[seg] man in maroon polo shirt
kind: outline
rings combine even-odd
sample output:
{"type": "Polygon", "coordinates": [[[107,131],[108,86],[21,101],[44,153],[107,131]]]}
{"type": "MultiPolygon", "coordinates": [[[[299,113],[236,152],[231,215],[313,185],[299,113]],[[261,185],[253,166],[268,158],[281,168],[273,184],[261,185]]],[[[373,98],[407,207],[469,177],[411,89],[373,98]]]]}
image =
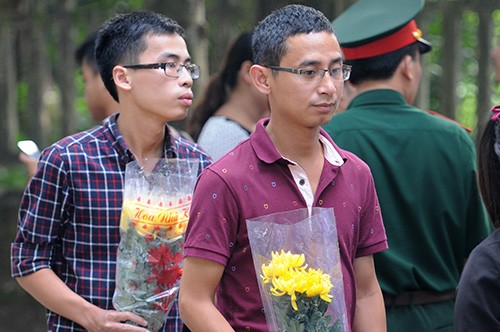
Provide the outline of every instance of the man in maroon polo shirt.
{"type": "Polygon", "coordinates": [[[185,246],[185,262],[180,294],[181,319],[193,331],[267,331],[266,323],[248,238],[245,220],[265,215],[302,208],[322,207],[334,209],[337,227],[346,303],[350,329],[357,331],[385,331],[385,317],[383,300],[375,273],[372,255],[387,248],[386,238],[372,176],[367,165],[353,154],[340,149],[320,127],[331,119],[340,102],[344,81],[349,78],[350,68],[343,65],[340,47],[329,21],[321,12],[301,5],[289,5],[273,13],[260,23],[253,36],[254,64],[250,71],[255,85],[259,91],[267,95],[271,112],[270,118],[261,120],[253,134],[201,174],[194,192],[185,246]]]}

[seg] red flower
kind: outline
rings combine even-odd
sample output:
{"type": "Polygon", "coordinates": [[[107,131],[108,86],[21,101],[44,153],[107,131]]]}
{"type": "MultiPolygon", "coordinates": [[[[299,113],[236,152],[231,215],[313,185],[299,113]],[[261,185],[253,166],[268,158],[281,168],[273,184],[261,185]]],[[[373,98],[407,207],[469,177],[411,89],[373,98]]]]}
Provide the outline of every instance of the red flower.
{"type": "Polygon", "coordinates": [[[156,310],[161,310],[166,313],[169,309],[174,300],[174,297],[170,296],[168,297],[164,297],[160,299],[161,301],[162,302],[158,301],[152,304],[152,308],[156,310]]]}
{"type": "Polygon", "coordinates": [[[153,273],[154,273],[157,279],[158,286],[163,290],[166,289],[170,289],[174,287],[180,279],[182,275],[182,269],[178,266],[174,266],[169,269],[159,270],[157,270],[153,269],[153,273]]]}
{"type": "Polygon", "coordinates": [[[147,259],[150,264],[154,267],[161,270],[168,269],[170,265],[177,265],[182,261],[183,257],[181,253],[172,253],[170,249],[167,245],[163,244],[159,246],[152,248],[148,251],[148,255],[147,259]]]}

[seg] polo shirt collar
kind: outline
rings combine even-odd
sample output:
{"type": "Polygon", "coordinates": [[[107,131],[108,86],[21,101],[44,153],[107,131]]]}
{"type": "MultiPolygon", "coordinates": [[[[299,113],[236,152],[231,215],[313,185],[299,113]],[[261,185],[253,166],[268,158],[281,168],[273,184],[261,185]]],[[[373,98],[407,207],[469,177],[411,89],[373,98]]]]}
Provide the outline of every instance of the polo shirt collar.
{"type": "Polygon", "coordinates": [[[322,143],[324,151],[325,159],[330,163],[335,166],[342,166],[344,162],[344,160],[341,156],[339,152],[335,149],[333,143],[328,140],[326,136],[322,135],[324,134],[323,132],[320,136],[320,142],[322,143]]]}
{"type": "MultiPolygon", "coordinates": [[[[255,131],[252,133],[250,142],[259,159],[266,163],[271,164],[281,160],[287,162],[277,150],[265,129],[265,126],[269,123],[269,118],[265,118],[258,121],[255,131]]],[[[345,155],[335,144],[324,130],[320,127],[320,140],[323,144],[325,157],[328,162],[335,166],[341,166],[347,159],[345,155]]]]}

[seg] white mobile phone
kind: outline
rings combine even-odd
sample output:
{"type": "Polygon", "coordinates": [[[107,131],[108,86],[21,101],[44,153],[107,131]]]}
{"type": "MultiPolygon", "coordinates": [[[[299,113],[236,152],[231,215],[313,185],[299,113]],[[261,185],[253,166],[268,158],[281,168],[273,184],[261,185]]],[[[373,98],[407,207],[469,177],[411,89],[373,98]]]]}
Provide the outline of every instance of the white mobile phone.
{"type": "Polygon", "coordinates": [[[21,140],[23,141],[18,141],[17,144],[20,150],[27,155],[33,158],[38,158],[40,155],[40,151],[37,145],[34,141],[30,140],[21,140]]]}

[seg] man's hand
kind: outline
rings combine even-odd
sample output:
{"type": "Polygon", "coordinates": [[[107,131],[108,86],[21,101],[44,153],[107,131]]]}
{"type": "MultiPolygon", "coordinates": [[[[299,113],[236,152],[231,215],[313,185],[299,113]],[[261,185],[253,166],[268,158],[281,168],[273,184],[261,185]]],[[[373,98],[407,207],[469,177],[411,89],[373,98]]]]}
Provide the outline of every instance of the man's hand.
{"type": "Polygon", "coordinates": [[[38,161],[38,159],[31,157],[26,154],[21,152],[20,154],[19,152],[19,159],[26,167],[29,176],[28,181],[32,178],[35,173],[37,167],[38,161]]]}
{"type": "Polygon", "coordinates": [[[90,332],[95,332],[112,331],[123,332],[127,331],[134,332],[148,332],[147,327],[147,321],[141,317],[130,312],[123,312],[112,310],[107,310],[94,306],[85,313],[85,321],[87,322],[84,327],[90,332]],[[130,323],[135,323],[139,325],[138,327],[133,325],[130,323]]]}

